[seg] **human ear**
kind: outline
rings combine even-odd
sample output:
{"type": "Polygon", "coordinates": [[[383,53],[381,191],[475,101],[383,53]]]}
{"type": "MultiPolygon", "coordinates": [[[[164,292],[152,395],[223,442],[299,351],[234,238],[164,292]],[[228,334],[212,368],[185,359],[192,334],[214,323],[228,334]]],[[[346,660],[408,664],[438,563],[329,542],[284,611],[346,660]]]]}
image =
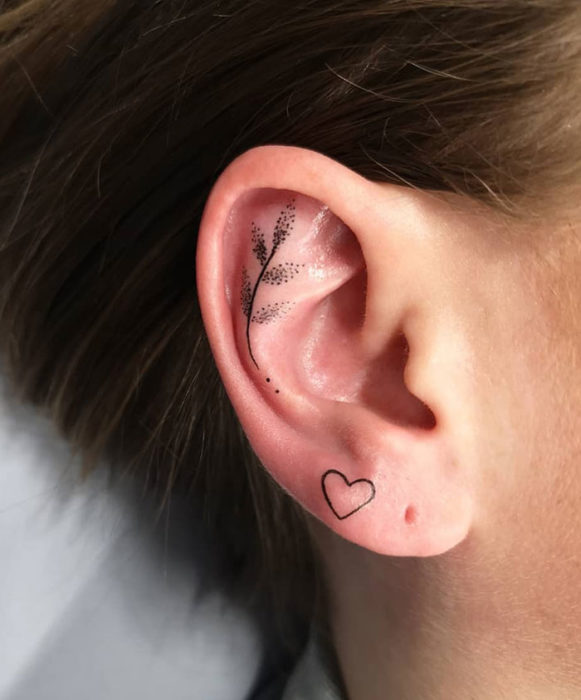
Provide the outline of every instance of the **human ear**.
{"type": "Polygon", "coordinates": [[[375,183],[317,152],[288,146],[262,146],[242,154],[223,171],[209,195],[200,226],[196,264],[197,288],[205,328],[223,384],[256,455],[275,480],[306,509],[343,537],[377,553],[410,556],[436,555],[463,541],[471,525],[473,506],[469,469],[462,459],[461,430],[454,430],[457,402],[454,396],[454,363],[463,346],[443,304],[449,296],[449,275],[441,265],[441,214],[432,213],[430,195],[409,188],[375,183]]]}

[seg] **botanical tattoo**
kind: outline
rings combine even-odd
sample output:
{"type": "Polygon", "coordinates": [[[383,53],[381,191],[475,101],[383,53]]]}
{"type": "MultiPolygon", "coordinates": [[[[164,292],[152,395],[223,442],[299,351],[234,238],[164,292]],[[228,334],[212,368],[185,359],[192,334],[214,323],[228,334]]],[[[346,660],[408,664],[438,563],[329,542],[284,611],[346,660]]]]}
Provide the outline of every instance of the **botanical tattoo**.
{"type": "Polygon", "coordinates": [[[259,284],[279,285],[288,283],[298,275],[303,264],[286,261],[271,265],[274,256],[287,239],[293,230],[296,216],[295,198],[292,198],[282,211],[277,219],[273,230],[270,251],[267,246],[264,231],[252,221],[251,235],[252,251],[261,266],[260,272],[253,284],[246,267],[242,268],[242,282],[240,299],[242,310],[247,319],[246,328],[246,336],[249,353],[252,360],[258,369],[258,364],[251,349],[250,330],[251,323],[265,324],[270,323],[284,316],[294,306],[294,302],[285,300],[266,304],[254,309],[259,284]]]}
{"type": "Polygon", "coordinates": [[[376,492],[374,483],[370,479],[361,478],[350,482],[340,471],[331,468],[322,475],[321,484],[325,500],[334,514],[340,521],[354,514],[370,503],[374,499],[376,492]]]}

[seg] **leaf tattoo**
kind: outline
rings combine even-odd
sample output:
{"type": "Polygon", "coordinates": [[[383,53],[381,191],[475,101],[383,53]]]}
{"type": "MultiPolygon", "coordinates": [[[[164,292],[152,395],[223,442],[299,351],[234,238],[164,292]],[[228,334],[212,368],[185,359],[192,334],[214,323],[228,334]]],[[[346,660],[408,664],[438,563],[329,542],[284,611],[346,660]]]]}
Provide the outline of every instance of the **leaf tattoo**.
{"type": "Polygon", "coordinates": [[[242,308],[244,315],[248,317],[250,314],[252,302],[252,287],[249,275],[248,274],[247,270],[244,266],[242,272],[242,279],[241,302],[242,308]]]}
{"type": "Polygon", "coordinates": [[[254,245],[252,249],[256,257],[263,266],[266,262],[268,254],[267,251],[264,234],[260,228],[253,223],[252,226],[252,241],[254,245]]]}
{"type": "Polygon", "coordinates": [[[287,262],[270,267],[265,273],[262,282],[273,285],[279,285],[287,282],[294,278],[300,271],[300,265],[290,262],[287,262]]]}
{"type": "Polygon", "coordinates": [[[256,367],[259,368],[252,351],[250,339],[250,327],[251,323],[263,324],[272,322],[285,315],[295,303],[287,301],[269,303],[254,311],[254,305],[259,285],[263,282],[270,285],[279,285],[287,283],[297,275],[303,265],[287,261],[269,267],[273,257],[289,236],[294,226],[296,215],[295,200],[294,196],[281,212],[275,223],[272,235],[272,246],[269,252],[266,242],[265,235],[261,228],[252,221],[251,235],[252,251],[261,268],[257,278],[253,285],[246,267],[242,268],[242,279],[240,299],[242,310],[247,319],[246,330],[247,343],[250,356],[256,367]]]}

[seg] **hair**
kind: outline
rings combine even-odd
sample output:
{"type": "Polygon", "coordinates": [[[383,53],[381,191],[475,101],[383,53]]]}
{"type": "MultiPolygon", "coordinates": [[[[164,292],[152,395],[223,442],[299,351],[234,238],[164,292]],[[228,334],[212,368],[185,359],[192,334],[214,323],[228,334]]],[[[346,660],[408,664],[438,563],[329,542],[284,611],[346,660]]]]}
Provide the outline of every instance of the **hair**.
{"type": "Polygon", "coordinates": [[[223,389],[205,334],[196,295],[195,264],[196,237],[203,207],[216,177],[229,161],[249,148],[268,143],[289,144],[322,152],[370,179],[459,193],[513,217],[525,218],[549,208],[581,180],[581,5],[578,0],[295,0],[4,0],[0,5],[0,347],[5,372],[17,396],[48,414],[88,470],[102,460],[115,470],[135,472],[164,499],[177,490],[188,494],[221,538],[224,556],[234,563],[236,585],[245,580],[281,609],[311,615],[319,578],[304,514],[268,475],[253,452],[223,389]]]}

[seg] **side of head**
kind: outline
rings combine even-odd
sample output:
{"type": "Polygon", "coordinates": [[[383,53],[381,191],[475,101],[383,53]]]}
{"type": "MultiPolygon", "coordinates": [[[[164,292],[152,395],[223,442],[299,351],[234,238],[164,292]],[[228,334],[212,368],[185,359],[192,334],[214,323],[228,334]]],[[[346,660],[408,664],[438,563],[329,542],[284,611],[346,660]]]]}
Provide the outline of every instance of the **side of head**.
{"type": "Polygon", "coordinates": [[[445,553],[470,536],[491,541],[490,556],[515,556],[513,572],[545,564],[547,556],[571,560],[580,544],[575,528],[581,491],[575,480],[581,410],[578,392],[581,284],[576,273],[581,262],[580,209],[556,211],[550,220],[517,221],[457,195],[371,181],[317,152],[287,146],[265,146],[249,151],[234,161],[216,181],[200,225],[197,260],[198,295],[209,340],[228,395],[256,454],[273,477],[298,503],[340,536],[378,554],[423,557],[445,553]]]}
{"type": "Polygon", "coordinates": [[[257,568],[300,600],[309,589],[310,556],[303,513],[308,512],[341,537],[375,553],[424,557],[452,551],[472,533],[496,531],[499,550],[509,556],[521,541],[523,561],[576,551],[579,493],[573,477],[580,420],[575,386],[579,371],[578,213],[571,204],[581,179],[579,96],[579,5],[565,0],[527,3],[498,0],[281,3],[205,2],[176,17],[173,2],[16,2],[0,13],[2,104],[0,117],[1,343],[6,367],[22,397],[43,407],[89,464],[103,457],[124,468],[128,465],[164,492],[180,485],[204,501],[209,517],[254,577],[257,568]]]}

